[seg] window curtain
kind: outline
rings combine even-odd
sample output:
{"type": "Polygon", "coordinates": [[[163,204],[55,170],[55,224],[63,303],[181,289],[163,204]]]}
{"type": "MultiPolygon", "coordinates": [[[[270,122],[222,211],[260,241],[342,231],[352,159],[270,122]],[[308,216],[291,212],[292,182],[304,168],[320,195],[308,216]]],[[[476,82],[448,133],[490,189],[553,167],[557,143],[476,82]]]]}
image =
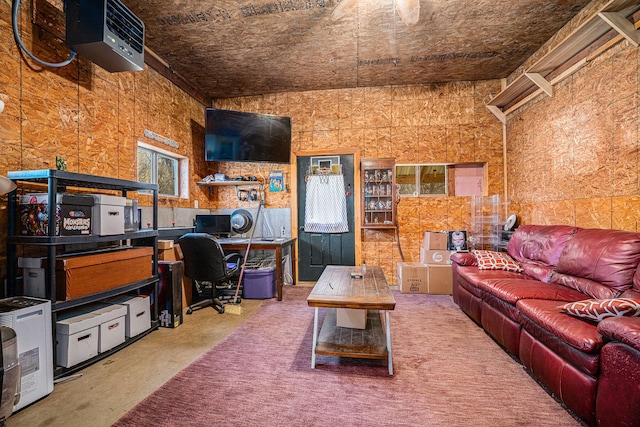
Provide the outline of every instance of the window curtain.
{"type": "Polygon", "coordinates": [[[326,233],[338,233],[349,232],[348,228],[345,191],[344,186],[344,178],[342,174],[339,175],[309,175],[306,188],[305,223],[305,232],[326,233]]]}

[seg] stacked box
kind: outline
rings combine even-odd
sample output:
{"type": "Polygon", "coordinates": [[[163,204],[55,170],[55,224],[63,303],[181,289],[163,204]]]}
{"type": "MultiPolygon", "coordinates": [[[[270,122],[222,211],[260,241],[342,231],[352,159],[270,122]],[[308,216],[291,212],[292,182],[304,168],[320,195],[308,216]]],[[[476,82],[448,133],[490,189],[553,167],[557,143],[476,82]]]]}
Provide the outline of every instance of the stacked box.
{"type": "Polygon", "coordinates": [[[398,280],[398,285],[401,293],[411,293],[422,294],[427,293],[427,265],[415,262],[403,262],[397,264],[398,280]]]}
{"type": "Polygon", "coordinates": [[[95,304],[90,306],[90,313],[100,317],[98,348],[99,353],[107,351],[125,342],[125,327],[127,311],[127,307],[119,304],[95,304]]]}
{"type": "Polygon", "coordinates": [[[120,304],[127,307],[127,314],[125,320],[125,335],[127,338],[131,338],[150,329],[151,325],[150,304],[150,300],[149,296],[143,295],[138,296],[126,295],[122,295],[104,300],[111,304],[120,304]]]}
{"type": "Polygon", "coordinates": [[[451,264],[450,255],[456,251],[448,249],[453,247],[457,248],[461,247],[461,241],[465,241],[465,250],[466,248],[466,232],[456,231],[450,232],[425,232],[423,240],[423,244],[420,250],[420,262],[425,266],[426,288],[425,293],[432,294],[452,294],[452,278],[451,264]]]}
{"type": "Polygon", "coordinates": [[[153,247],[138,247],[136,248],[71,257],[60,258],[56,259],[56,294],[58,300],[65,300],[77,298],[126,285],[153,277],[152,266],[153,247]]]}
{"type": "Polygon", "coordinates": [[[46,298],[46,290],[45,269],[41,262],[46,258],[32,258],[18,257],[18,267],[23,269],[23,291],[25,296],[41,298],[46,298]]]}
{"type": "MultiPolygon", "coordinates": [[[[55,235],[91,235],[93,198],[87,195],[62,193],[56,195],[55,218],[55,235]]],[[[31,193],[20,196],[20,234],[30,236],[45,236],[49,234],[48,193],[31,193]]]]}
{"type": "Polygon", "coordinates": [[[94,224],[93,225],[93,234],[101,236],[124,234],[125,228],[125,220],[124,209],[126,202],[126,197],[98,194],[100,195],[93,195],[95,202],[93,209],[94,224]]]}
{"type": "Polygon", "coordinates": [[[73,314],[68,317],[62,317],[56,322],[57,356],[57,364],[64,367],[70,367],[89,359],[97,355],[98,351],[100,316],[90,313],[85,313],[81,314],[73,314]]]}

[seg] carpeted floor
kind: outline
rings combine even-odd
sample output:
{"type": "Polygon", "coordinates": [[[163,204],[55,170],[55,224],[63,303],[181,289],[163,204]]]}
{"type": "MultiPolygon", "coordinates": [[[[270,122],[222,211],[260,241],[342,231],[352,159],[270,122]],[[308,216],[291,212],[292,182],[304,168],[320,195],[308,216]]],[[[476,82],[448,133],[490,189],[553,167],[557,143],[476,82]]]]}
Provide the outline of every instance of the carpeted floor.
{"type": "Polygon", "coordinates": [[[262,426],[374,425],[379,426],[576,426],[580,425],[513,360],[455,306],[450,296],[394,294],[398,305],[391,315],[392,341],[394,356],[394,376],[389,376],[385,361],[318,357],[316,369],[310,369],[313,311],[305,302],[310,288],[288,286],[283,301],[269,300],[233,333],[135,407],[114,425],[119,426],[198,426],[207,425],[262,426]]]}

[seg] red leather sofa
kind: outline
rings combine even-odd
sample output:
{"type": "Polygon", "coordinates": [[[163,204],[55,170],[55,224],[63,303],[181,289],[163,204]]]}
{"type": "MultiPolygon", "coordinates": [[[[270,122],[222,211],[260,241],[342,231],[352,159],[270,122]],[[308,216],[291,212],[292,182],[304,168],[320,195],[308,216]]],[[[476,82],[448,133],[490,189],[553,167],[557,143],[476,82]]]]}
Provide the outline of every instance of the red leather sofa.
{"type": "MultiPolygon", "coordinates": [[[[640,426],[640,317],[608,317],[600,321],[568,314],[561,307],[566,304],[592,299],[597,303],[624,298],[640,301],[640,234],[617,230],[587,229],[568,226],[523,225],[517,229],[509,242],[507,252],[518,267],[506,272],[501,265],[488,267],[483,262],[478,266],[479,254],[457,253],[452,256],[453,286],[453,299],[463,311],[507,351],[517,358],[548,391],[586,424],[596,426],[640,426]]],[[[627,316],[640,314],[632,310],[627,316]]]]}

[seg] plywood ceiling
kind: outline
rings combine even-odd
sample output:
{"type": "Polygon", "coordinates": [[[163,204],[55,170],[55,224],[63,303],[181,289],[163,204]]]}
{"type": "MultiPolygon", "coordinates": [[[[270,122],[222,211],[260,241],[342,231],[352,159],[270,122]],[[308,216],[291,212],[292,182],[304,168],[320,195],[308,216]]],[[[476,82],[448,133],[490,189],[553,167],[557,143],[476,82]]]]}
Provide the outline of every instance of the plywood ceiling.
{"type": "Polygon", "coordinates": [[[567,1],[563,0],[420,0],[420,16],[416,25],[406,26],[396,12],[395,0],[353,0],[354,8],[341,19],[331,19],[338,0],[260,0],[238,1],[184,0],[123,0],[126,5],[146,24],[146,45],[206,98],[221,98],[294,91],[504,78],[518,66],[585,6],[590,0],[567,1]]]}

